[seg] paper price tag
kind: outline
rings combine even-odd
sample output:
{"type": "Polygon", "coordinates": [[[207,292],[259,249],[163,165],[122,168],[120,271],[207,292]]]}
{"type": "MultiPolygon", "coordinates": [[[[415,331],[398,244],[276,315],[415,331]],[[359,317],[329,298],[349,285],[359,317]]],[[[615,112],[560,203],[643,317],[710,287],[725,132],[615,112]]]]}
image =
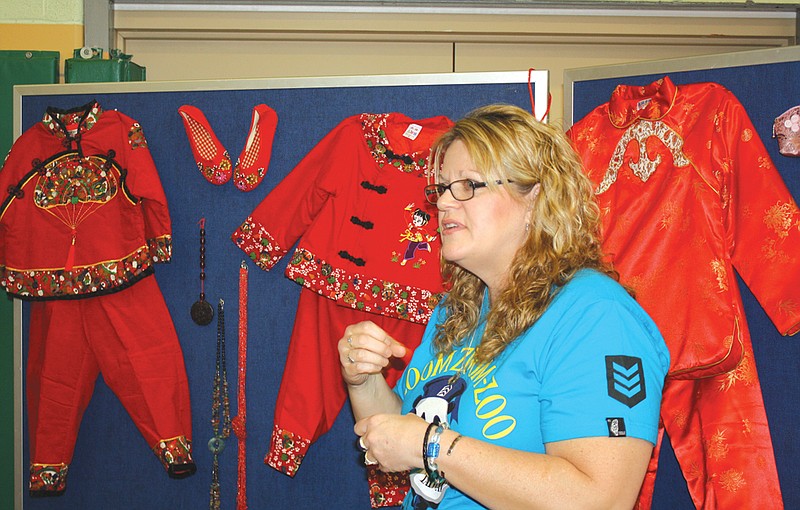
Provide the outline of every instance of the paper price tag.
{"type": "Polygon", "coordinates": [[[415,124],[410,124],[407,128],[403,135],[405,137],[412,140],[416,139],[422,130],[422,126],[415,124]]]}

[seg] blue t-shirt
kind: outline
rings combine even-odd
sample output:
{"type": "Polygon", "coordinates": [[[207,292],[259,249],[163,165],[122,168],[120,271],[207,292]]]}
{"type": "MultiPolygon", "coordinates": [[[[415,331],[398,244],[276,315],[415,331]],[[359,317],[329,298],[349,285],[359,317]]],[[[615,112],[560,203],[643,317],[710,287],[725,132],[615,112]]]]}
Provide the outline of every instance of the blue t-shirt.
{"type": "MultiPolygon", "coordinates": [[[[506,447],[545,454],[545,443],[585,437],[635,437],[656,443],[662,388],[669,365],[669,353],[655,324],[619,284],[598,271],[580,270],[566,285],[559,289],[542,317],[511,344],[491,363],[479,365],[472,361],[473,352],[484,331],[484,325],[450,354],[435,356],[432,343],[436,324],[445,320],[442,307],[435,310],[421,343],[394,389],[403,401],[402,413],[414,412],[432,422],[434,415],[447,421],[450,428],[464,435],[506,447]],[[452,383],[451,377],[460,370],[463,375],[452,383]]],[[[437,509],[481,507],[478,503],[450,486],[437,509]]],[[[415,499],[413,490],[404,502],[404,508],[429,508],[415,499]]],[[[488,297],[483,303],[482,315],[488,311],[488,297]]]]}

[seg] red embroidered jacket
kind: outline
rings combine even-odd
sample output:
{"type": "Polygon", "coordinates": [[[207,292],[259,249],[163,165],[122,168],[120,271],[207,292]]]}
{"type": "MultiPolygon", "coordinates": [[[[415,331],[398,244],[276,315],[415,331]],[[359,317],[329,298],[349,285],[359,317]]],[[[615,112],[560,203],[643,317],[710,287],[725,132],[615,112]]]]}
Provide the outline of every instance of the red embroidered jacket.
{"type": "Polygon", "coordinates": [[[569,132],[594,184],[603,215],[604,247],[625,283],[634,289],[639,302],[657,323],[671,351],[671,377],[694,378],[728,372],[737,366],[743,355],[742,336],[747,334],[740,293],[734,274],[735,268],[782,334],[793,334],[800,330],[800,211],[780,177],[741,103],[725,87],[711,82],[676,86],[666,77],[647,86],[617,86],[609,102],[600,106],[572,127],[569,132]]]}
{"type": "Polygon", "coordinates": [[[136,121],[117,111],[104,111],[97,102],[67,111],[48,108],[43,120],[26,131],[15,141],[0,173],[0,283],[10,295],[23,299],[59,299],[87,297],[121,290],[153,272],[153,264],[171,259],[171,223],[164,192],[140,125],[136,121]]]}
{"type": "Polygon", "coordinates": [[[299,243],[286,270],[287,277],[341,305],[418,323],[426,323],[442,292],[439,264],[439,251],[436,210],[426,202],[422,188],[427,182],[427,159],[433,140],[453,124],[446,116],[414,121],[399,113],[365,114],[348,117],[322,139],[262,202],[233,234],[232,239],[261,269],[271,269],[299,239],[299,243]]]}

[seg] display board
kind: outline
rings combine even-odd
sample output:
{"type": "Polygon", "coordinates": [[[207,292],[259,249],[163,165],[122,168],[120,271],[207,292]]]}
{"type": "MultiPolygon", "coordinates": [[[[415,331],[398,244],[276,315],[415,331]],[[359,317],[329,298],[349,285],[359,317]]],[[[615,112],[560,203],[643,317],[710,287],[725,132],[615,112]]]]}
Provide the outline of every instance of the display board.
{"type": "MultiPolygon", "coordinates": [[[[800,104],[800,48],[792,47],[649,63],[568,70],[565,74],[565,118],[570,124],[581,119],[596,107],[607,102],[616,85],[646,85],[666,75],[677,85],[704,82],[715,82],[723,85],[733,92],[744,106],[773,161],[796,201],[800,200],[800,158],[791,158],[779,154],[777,141],[772,137],[773,120],[791,107],[800,104]]],[[[800,337],[782,337],[742,280],[738,280],[743,293],[746,315],[752,338],[755,358],[771,433],[785,508],[800,508],[800,439],[797,434],[797,418],[800,398],[800,337]]],[[[670,444],[665,439],[656,480],[653,510],[666,510],[694,508],[670,444]]]]}
{"type": "MultiPolygon", "coordinates": [[[[215,305],[220,298],[225,300],[227,348],[226,353],[232,415],[236,415],[237,364],[238,272],[245,255],[229,239],[233,231],[319,140],[345,118],[355,114],[399,112],[417,120],[445,114],[454,121],[475,107],[496,102],[515,104],[530,110],[533,95],[536,116],[542,119],[547,105],[547,71],[340,78],[316,78],[207,82],[168,82],[17,87],[15,110],[17,135],[40,120],[47,107],[72,108],[96,99],[104,109],[117,109],[141,123],[167,196],[173,229],[173,261],[156,267],[156,277],[166,299],[183,349],[192,400],[194,453],[199,472],[185,480],[170,480],[115,396],[100,378],[82,421],[64,496],[34,500],[27,495],[28,442],[23,392],[17,392],[16,423],[17,442],[25,445],[16,461],[17,508],[53,510],[87,508],[188,509],[208,508],[212,457],[206,445],[213,435],[211,423],[212,383],[215,372],[216,322],[202,327],[192,322],[189,309],[199,295],[199,219],[206,218],[206,300],[215,305]],[[221,187],[208,183],[198,171],[177,109],[188,103],[201,109],[233,160],[240,154],[249,130],[253,106],[263,103],[275,109],[279,118],[268,171],[261,185],[249,193],[240,192],[231,181],[221,187]]],[[[346,404],[332,429],[312,445],[297,475],[292,479],[263,464],[273,426],[273,413],[301,288],[282,274],[290,257],[286,257],[268,273],[249,263],[247,383],[247,493],[250,509],[369,508],[369,490],[360,452],[356,447],[351,412],[346,404]]],[[[221,508],[234,508],[237,476],[237,440],[232,435],[220,457],[221,508]]],[[[26,359],[27,304],[16,303],[17,332],[16,375],[21,378],[26,359]]]]}

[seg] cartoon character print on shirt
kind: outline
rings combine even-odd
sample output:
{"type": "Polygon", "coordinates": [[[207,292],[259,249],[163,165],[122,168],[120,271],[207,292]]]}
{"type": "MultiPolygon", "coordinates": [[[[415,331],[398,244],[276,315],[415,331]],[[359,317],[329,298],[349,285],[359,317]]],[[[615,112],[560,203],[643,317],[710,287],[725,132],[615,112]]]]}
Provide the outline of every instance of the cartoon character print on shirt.
{"type": "MultiPolygon", "coordinates": [[[[466,391],[466,382],[461,378],[454,378],[450,376],[443,376],[431,380],[424,385],[423,392],[415,401],[411,411],[430,423],[443,423],[447,425],[449,415],[451,421],[458,422],[458,410],[461,396],[466,391]]],[[[429,482],[426,472],[422,470],[413,470],[410,476],[410,484],[413,490],[413,510],[436,509],[442,500],[448,485],[435,486],[429,482]]]]}
{"type": "Polygon", "coordinates": [[[413,267],[419,268],[427,262],[423,259],[416,259],[419,251],[431,252],[430,243],[437,238],[437,234],[427,226],[431,219],[431,215],[411,203],[404,208],[404,212],[407,222],[406,230],[401,235],[399,241],[407,243],[401,259],[399,252],[393,252],[393,261],[400,261],[401,266],[405,266],[409,261],[413,261],[413,267]]]}

